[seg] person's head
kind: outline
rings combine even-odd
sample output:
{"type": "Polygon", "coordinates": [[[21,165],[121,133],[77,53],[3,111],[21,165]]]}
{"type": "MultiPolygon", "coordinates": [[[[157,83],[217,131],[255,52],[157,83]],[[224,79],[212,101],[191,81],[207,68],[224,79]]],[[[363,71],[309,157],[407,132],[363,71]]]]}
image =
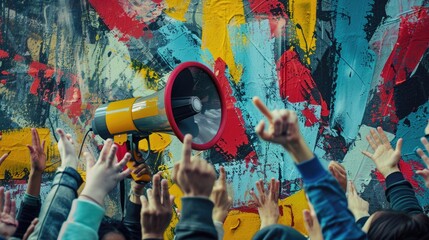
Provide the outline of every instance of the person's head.
{"type": "Polygon", "coordinates": [[[383,211],[379,211],[373,214],[368,220],[363,229],[368,231],[367,232],[368,239],[373,240],[383,239],[400,240],[408,240],[429,239],[429,217],[424,214],[415,214],[413,215],[401,212],[389,210],[385,210],[383,211]]]}
{"type": "Polygon", "coordinates": [[[122,223],[122,222],[115,220],[111,219],[108,219],[104,218],[100,226],[98,231],[99,239],[102,240],[126,240],[131,239],[127,236],[129,236],[129,232],[128,231],[122,223]]]}

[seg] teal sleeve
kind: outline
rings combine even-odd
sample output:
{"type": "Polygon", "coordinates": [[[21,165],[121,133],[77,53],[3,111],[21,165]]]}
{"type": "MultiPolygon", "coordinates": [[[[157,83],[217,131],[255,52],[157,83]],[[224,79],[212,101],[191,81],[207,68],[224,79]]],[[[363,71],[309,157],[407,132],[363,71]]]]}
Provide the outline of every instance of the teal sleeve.
{"type": "Polygon", "coordinates": [[[74,199],[71,210],[66,221],[63,223],[58,239],[64,239],[62,240],[73,239],[82,239],[91,240],[91,239],[98,240],[98,229],[100,225],[105,212],[103,208],[97,204],[87,200],[79,199],[74,199]]]}

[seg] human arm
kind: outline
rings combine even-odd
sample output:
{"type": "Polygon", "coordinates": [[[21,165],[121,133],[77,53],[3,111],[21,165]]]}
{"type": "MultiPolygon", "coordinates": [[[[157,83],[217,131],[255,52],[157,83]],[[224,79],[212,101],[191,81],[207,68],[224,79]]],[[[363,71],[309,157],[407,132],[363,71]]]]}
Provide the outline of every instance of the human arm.
{"type": "Polygon", "coordinates": [[[270,225],[277,224],[279,216],[280,216],[278,203],[279,191],[279,181],[272,178],[268,185],[268,190],[266,191],[264,187],[264,181],[260,180],[256,182],[256,187],[260,196],[256,195],[254,191],[250,191],[250,194],[257,207],[260,218],[261,223],[260,228],[261,229],[270,225]]]}
{"type": "Polygon", "coordinates": [[[40,212],[41,206],[40,195],[40,191],[42,180],[42,175],[46,166],[46,154],[44,150],[45,144],[45,140],[41,143],[39,135],[36,128],[31,128],[32,140],[32,145],[26,145],[30,153],[31,168],[27,187],[26,192],[19,208],[18,212],[17,219],[20,223],[17,230],[14,235],[15,237],[22,238],[24,235],[27,229],[35,218],[37,218],[40,212]]]}
{"type": "Polygon", "coordinates": [[[268,132],[264,130],[264,121],[260,122],[255,129],[257,134],[264,140],[279,144],[288,151],[296,165],[303,179],[304,187],[318,217],[322,230],[323,235],[326,240],[331,239],[366,239],[365,234],[356,226],[353,214],[347,209],[347,200],[343,191],[336,180],[324,168],[318,159],[312,152],[304,141],[299,129],[296,112],[288,110],[278,110],[270,111],[256,96],[253,100],[256,107],[265,115],[269,122],[268,132]]]}
{"type": "MultiPolygon", "coordinates": [[[[348,202],[348,206],[350,210],[353,214],[357,222],[362,219],[365,218],[367,219],[369,216],[369,203],[360,197],[357,192],[354,183],[351,181],[349,181],[347,198],[348,202]]],[[[360,225],[363,226],[363,224],[360,225]]]]}
{"type": "Polygon", "coordinates": [[[188,134],[184,137],[182,155],[182,160],[175,164],[173,172],[173,179],[178,185],[183,192],[181,217],[176,227],[176,240],[185,239],[217,239],[217,233],[213,223],[212,212],[214,206],[213,202],[209,199],[216,178],[213,166],[205,160],[198,157],[193,157],[191,160],[191,152],[192,136],[188,134]]]}
{"type": "Polygon", "coordinates": [[[73,207],[68,216],[67,221],[63,223],[59,236],[60,239],[76,239],[77,235],[82,236],[86,239],[98,239],[97,231],[104,214],[104,198],[117,184],[121,180],[130,174],[130,169],[123,171],[124,167],[130,158],[131,156],[128,152],[118,164],[116,161],[116,156],[117,146],[113,144],[112,139],[106,140],[97,163],[94,159],[87,151],[84,155],[87,161],[87,173],[86,184],[78,199],[73,201],[73,207]]]}
{"type": "Polygon", "coordinates": [[[65,133],[62,129],[56,129],[59,136],[58,148],[61,159],[61,165],[57,170],[53,179],[51,188],[41,208],[39,216],[39,222],[36,226],[34,232],[29,237],[29,239],[57,239],[62,224],[66,219],[69,213],[73,201],[77,196],[77,189],[79,188],[83,181],[76,169],[78,164],[78,160],[75,147],[74,142],[70,135],[65,133]]]}
{"type": "Polygon", "coordinates": [[[402,211],[413,214],[422,213],[422,209],[415,195],[415,193],[410,183],[404,179],[403,175],[400,171],[398,164],[401,158],[402,138],[397,141],[396,149],[393,149],[386,135],[381,127],[378,127],[376,132],[373,128],[367,138],[367,140],[374,153],[366,151],[361,152],[375,163],[377,169],[386,178],[386,188],[385,192],[387,199],[390,203],[390,208],[393,210],[402,211]]]}
{"type": "MultiPolygon", "coordinates": [[[[128,231],[132,239],[142,239],[141,230],[140,216],[141,208],[141,203],[140,198],[144,193],[145,187],[147,183],[136,183],[133,179],[130,182],[130,192],[128,197],[126,201],[125,208],[123,223],[125,227],[128,231]]],[[[152,175],[149,167],[145,164],[139,164],[132,172],[138,177],[145,175],[152,175]]]]}
{"type": "Polygon", "coordinates": [[[172,209],[174,197],[169,195],[168,189],[168,185],[167,180],[163,179],[161,181],[161,173],[158,173],[153,176],[152,185],[153,188],[147,190],[147,199],[144,195],[140,197],[142,205],[141,212],[141,223],[142,239],[163,239],[163,235],[169,224],[171,220],[172,216],[172,209]]]}
{"type": "Polygon", "coordinates": [[[226,172],[224,167],[220,165],[219,172],[219,177],[214,184],[212,192],[210,196],[211,201],[214,203],[213,213],[212,218],[213,216],[213,221],[217,231],[218,235],[218,239],[223,239],[224,233],[223,224],[228,214],[228,212],[232,204],[232,198],[228,194],[226,180],[226,172]]]}

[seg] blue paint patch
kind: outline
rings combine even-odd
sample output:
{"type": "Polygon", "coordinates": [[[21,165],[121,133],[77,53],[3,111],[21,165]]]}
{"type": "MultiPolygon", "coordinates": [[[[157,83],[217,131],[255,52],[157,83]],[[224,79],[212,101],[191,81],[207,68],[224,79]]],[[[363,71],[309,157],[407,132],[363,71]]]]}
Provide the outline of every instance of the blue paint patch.
{"type": "Polygon", "coordinates": [[[330,126],[340,125],[343,130],[341,134],[345,139],[347,143],[351,143],[357,136],[366,106],[375,64],[375,57],[374,52],[370,51],[368,42],[365,38],[366,34],[363,28],[367,22],[366,17],[374,1],[370,0],[355,1],[339,0],[337,7],[337,13],[334,36],[335,36],[339,45],[338,56],[339,60],[334,92],[334,100],[331,118],[330,126]]]}

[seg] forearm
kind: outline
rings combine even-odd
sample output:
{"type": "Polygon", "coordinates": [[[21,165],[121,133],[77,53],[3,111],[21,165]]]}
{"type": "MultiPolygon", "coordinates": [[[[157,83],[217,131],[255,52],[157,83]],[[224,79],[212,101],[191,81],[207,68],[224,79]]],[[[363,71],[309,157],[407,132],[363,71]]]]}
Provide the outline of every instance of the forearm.
{"type": "Polygon", "coordinates": [[[32,196],[26,193],[24,196],[23,200],[20,205],[17,216],[17,219],[19,223],[18,227],[13,237],[22,238],[25,233],[27,229],[30,225],[34,218],[37,218],[39,215],[41,207],[41,202],[39,197],[32,196]]]}
{"type": "Polygon", "coordinates": [[[42,173],[31,171],[30,174],[26,191],[27,194],[37,197],[40,195],[40,191],[42,180],[42,173]]]}
{"type": "Polygon", "coordinates": [[[133,240],[134,239],[142,239],[142,237],[140,219],[141,204],[137,204],[132,202],[129,197],[127,200],[125,208],[124,218],[123,223],[125,227],[129,232],[133,240]]]}
{"type": "Polygon", "coordinates": [[[214,205],[208,198],[206,199],[198,197],[183,197],[182,200],[182,211],[181,218],[176,228],[176,240],[185,239],[211,239],[216,240],[218,239],[217,232],[212,219],[212,210],[214,205]]]}
{"type": "Polygon", "coordinates": [[[301,173],[303,177],[305,189],[318,217],[325,240],[332,239],[366,239],[366,236],[356,224],[353,214],[348,209],[347,204],[347,200],[343,191],[336,180],[323,168],[317,157],[310,160],[297,165],[298,169],[301,173]]]}
{"type": "Polygon", "coordinates": [[[304,139],[301,137],[300,138],[296,143],[292,143],[288,145],[289,146],[283,145],[283,146],[289,153],[293,159],[295,163],[299,163],[307,161],[315,157],[313,153],[306,143],[304,139]]]}
{"type": "Polygon", "coordinates": [[[391,209],[406,212],[411,214],[415,214],[424,213],[415,195],[413,188],[409,182],[404,179],[402,172],[394,172],[386,177],[386,192],[385,190],[386,197],[390,204],[391,209]]]}

